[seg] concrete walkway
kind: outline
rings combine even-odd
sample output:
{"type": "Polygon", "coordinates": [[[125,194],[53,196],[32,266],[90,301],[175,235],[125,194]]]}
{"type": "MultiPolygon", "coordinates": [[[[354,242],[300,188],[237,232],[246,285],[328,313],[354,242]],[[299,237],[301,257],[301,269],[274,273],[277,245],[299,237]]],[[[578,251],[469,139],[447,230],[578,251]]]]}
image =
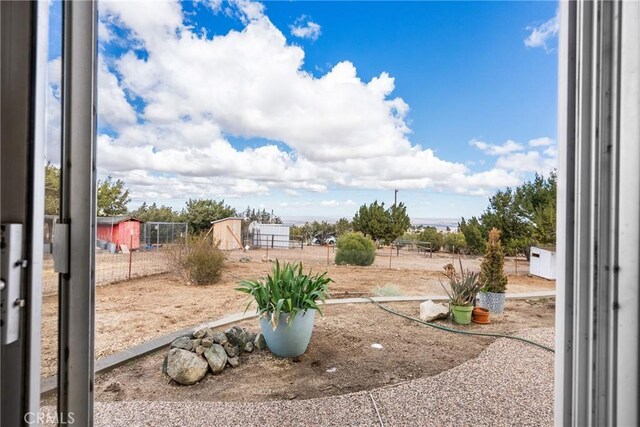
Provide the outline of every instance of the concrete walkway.
{"type": "MultiPolygon", "coordinates": [[[[386,388],[333,397],[299,401],[249,402],[156,402],[139,401],[95,403],[95,420],[97,426],[231,426],[401,426],[410,425],[431,426],[464,425],[484,426],[531,425],[549,426],[553,424],[553,395],[554,361],[553,353],[514,340],[498,339],[476,358],[435,376],[415,380],[386,388]]],[[[522,330],[518,335],[553,347],[553,328],[522,330]]],[[[46,407],[42,411],[54,413],[56,408],[46,407]]]]}

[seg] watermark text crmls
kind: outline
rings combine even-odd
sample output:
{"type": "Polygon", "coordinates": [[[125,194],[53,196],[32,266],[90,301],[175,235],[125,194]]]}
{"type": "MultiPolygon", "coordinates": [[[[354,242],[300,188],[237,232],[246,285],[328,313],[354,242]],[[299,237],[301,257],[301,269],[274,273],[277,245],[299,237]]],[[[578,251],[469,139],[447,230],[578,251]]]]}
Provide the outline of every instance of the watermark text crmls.
{"type": "Polygon", "coordinates": [[[40,424],[72,425],[75,421],[73,412],[62,413],[43,411],[36,412],[27,412],[24,416],[24,421],[27,425],[40,424]]]}

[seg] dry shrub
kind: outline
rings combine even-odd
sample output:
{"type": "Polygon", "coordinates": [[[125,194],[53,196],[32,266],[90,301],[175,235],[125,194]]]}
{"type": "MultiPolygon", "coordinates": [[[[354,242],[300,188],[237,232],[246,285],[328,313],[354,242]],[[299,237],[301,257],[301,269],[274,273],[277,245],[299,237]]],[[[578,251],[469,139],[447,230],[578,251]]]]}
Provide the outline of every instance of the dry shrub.
{"type": "Polygon", "coordinates": [[[197,236],[189,238],[187,242],[166,246],[163,250],[165,261],[173,274],[191,284],[198,285],[216,284],[220,279],[223,271],[226,266],[226,254],[218,248],[218,243],[202,237],[197,236]]]}

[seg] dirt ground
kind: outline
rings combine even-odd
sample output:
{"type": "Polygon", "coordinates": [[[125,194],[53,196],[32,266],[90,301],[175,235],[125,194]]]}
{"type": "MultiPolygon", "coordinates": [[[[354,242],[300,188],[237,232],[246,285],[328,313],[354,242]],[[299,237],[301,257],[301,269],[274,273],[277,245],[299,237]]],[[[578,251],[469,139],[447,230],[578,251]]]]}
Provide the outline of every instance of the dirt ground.
{"type": "MultiPolygon", "coordinates": [[[[342,394],[381,387],[421,377],[432,376],[474,358],[495,339],[469,336],[444,332],[391,315],[371,304],[349,304],[342,306],[328,306],[324,317],[317,318],[310,346],[304,355],[295,360],[276,358],[266,351],[241,355],[240,366],[234,369],[228,368],[220,375],[207,377],[198,384],[187,387],[178,385],[160,371],[167,348],[98,376],[96,382],[96,401],[137,400],[188,401],[263,401],[287,399],[305,399],[342,394]],[[375,343],[381,344],[383,349],[375,349],[370,346],[375,343]]],[[[443,325],[471,331],[513,333],[519,330],[538,327],[553,327],[555,307],[553,300],[532,301],[508,301],[504,318],[489,325],[459,326],[446,321],[443,325]]],[[[394,303],[387,306],[403,313],[415,316],[419,314],[418,303],[394,303]]],[[[256,319],[239,323],[256,331],[260,330],[256,319]]]]}
{"type": "MultiPolygon", "coordinates": [[[[230,252],[228,268],[219,284],[207,286],[191,286],[166,273],[96,287],[95,357],[100,358],[182,328],[218,318],[230,313],[244,310],[248,297],[234,290],[239,280],[261,277],[270,270],[271,262],[261,262],[267,251],[253,251],[247,254],[240,252],[230,252]],[[239,258],[245,255],[252,256],[252,262],[240,263],[239,258]]],[[[310,268],[315,272],[328,271],[328,275],[335,281],[329,288],[333,298],[371,295],[375,287],[394,285],[401,295],[444,295],[438,280],[445,280],[440,272],[445,264],[451,261],[450,255],[434,254],[432,259],[422,254],[400,252],[400,257],[392,257],[392,268],[388,269],[389,257],[384,258],[384,249],[379,254],[373,267],[327,266],[326,259],[327,247],[305,247],[305,249],[269,251],[269,259],[292,260],[304,260],[305,269],[310,268]]],[[[42,351],[42,376],[46,377],[55,373],[57,352],[57,295],[53,293],[43,297],[42,351]]],[[[525,275],[529,263],[519,260],[519,275],[509,274],[508,292],[520,292],[550,290],[555,288],[555,282],[525,275]]],[[[464,258],[463,263],[466,269],[479,270],[480,261],[476,258],[464,258]]],[[[511,271],[508,266],[514,263],[510,260],[505,268],[507,272],[511,271]]],[[[331,261],[334,255],[330,252],[331,261]]]]}

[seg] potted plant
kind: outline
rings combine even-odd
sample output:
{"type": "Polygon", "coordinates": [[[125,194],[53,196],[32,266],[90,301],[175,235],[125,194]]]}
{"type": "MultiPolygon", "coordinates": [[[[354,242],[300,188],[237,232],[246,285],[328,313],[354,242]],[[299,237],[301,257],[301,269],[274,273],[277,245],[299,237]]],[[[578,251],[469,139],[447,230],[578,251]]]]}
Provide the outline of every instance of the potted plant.
{"type": "Polygon", "coordinates": [[[460,261],[460,273],[456,272],[455,267],[451,264],[445,265],[445,275],[448,280],[451,292],[441,283],[442,287],[448,295],[450,308],[454,322],[460,324],[467,325],[471,323],[473,305],[477,294],[480,289],[480,284],[478,280],[479,275],[478,273],[463,269],[461,259],[460,261]]]}
{"type": "Polygon", "coordinates": [[[500,231],[494,227],[489,233],[489,239],[485,255],[481,265],[481,270],[479,279],[482,286],[480,297],[480,306],[485,308],[495,314],[502,314],[504,310],[505,294],[507,283],[507,278],[504,272],[504,254],[500,239],[500,231]]]}
{"type": "MultiPolygon", "coordinates": [[[[311,337],[316,310],[323,315],[317,301],[323,301],[329,296],[328,285],[333,280],[327,277],[325,273],[311,276],[311,272],[304,274],[302,263],[286,263],[281,266],[277,260],[272,270],[264,279],[253,281],[242,281],[236,289],[241,292],[246,293],[254,297],[259,315],[261,329],[268,347],[273,354],[280,357],[297,357],[305,352],[311,337]]],[[[248,309],[252,302],[247,305],[248,309]]]]}

